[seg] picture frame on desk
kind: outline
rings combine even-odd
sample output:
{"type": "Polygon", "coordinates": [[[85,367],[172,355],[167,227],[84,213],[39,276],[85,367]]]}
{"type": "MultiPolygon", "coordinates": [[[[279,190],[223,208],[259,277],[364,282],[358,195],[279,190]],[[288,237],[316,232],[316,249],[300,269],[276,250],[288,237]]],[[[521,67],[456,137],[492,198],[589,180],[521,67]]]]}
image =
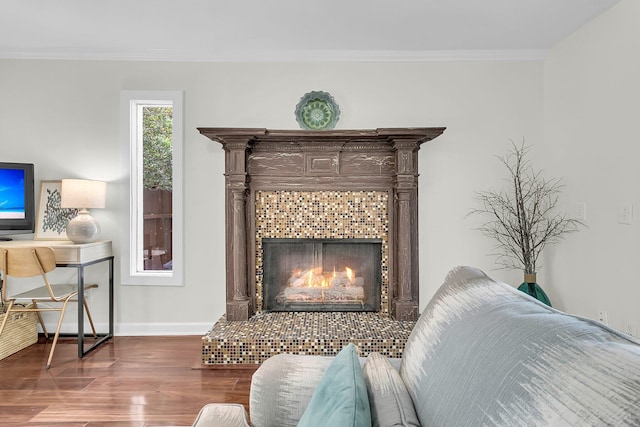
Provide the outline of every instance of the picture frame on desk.
{"type": "Polygon", "coordinates": [[[34,240],[68,240],[66,233],[66,229],[68,222],[77,215],[78,209],[61,208],[61,180],[41,180],[38,208],[36,218],[36,227],[34,235],[34,240]]]}

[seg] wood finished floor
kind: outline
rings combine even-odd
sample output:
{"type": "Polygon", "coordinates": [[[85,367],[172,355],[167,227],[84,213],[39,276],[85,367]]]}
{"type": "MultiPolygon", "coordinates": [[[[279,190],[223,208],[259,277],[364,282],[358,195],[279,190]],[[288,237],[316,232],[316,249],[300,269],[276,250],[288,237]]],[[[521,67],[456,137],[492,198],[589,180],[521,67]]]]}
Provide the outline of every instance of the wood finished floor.
{"type": "Polygon", "coordinates": [[[116,337],[82,359],[77,359],[77,345],[72,339],[58,343],[50,370],[44,368],[51,343],[38,343],[0,361],[0,425],[7,427],[28,426],[88,426],[92,427],[103,426],[115,427],[124,426],[146,427],[151,426],[190,426],[201,407],[208,403],[241,403],[248,408],[250,380],[255,368],[220,369],[201,366],[201,336],[181,336],[177,337],[116,337]]]}

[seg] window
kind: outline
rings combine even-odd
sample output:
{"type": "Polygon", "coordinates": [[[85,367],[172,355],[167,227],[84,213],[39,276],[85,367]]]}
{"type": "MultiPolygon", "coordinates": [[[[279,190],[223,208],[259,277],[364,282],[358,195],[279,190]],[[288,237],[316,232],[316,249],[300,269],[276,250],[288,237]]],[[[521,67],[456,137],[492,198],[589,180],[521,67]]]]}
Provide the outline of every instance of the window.
{"type": "Polygon", "coordinates": [[[137,285],[183,285],[183,271],[182,161],[183,141],[182,92],[166,91],[123,91],[121,95],[123,149],[127,158],[126,165],[127,188],[124,192],[127,197],[124,210],[123,235],[122,283],[137,285]]]}

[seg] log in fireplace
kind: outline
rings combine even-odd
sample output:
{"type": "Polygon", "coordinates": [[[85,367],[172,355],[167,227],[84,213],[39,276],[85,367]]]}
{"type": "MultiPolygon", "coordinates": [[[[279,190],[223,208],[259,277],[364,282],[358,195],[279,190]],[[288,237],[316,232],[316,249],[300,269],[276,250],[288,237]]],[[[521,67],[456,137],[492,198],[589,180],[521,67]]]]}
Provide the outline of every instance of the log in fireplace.
{"type": "MultiPolygon", "coordinates": [[[[384,128],[372,130],[334,130],[328,131],[278,130],[247,128],[198,128],[201,134],[221,144],[225,152],[226,282],[227,320],[246,320],[258,311],[273,310],[272,300],[294,305],[291,299],[304,299],[303,294],[324,293],[313,290],[285,295],[264,286],[273,279],[264,270],[264,243],[271,239],[307,238],[312,239],[345,239],[369,238],[381,240],[381,285],[372,309],[399,320],[417,320],[419,299],[417,210],[418,152],[421,144],[442,134],[445,128],[384,128]]],[[[311,271],[313,281],[330,280],[325,273],[334,269],[326,264],[319,266],[300,266],[301,270],[311,271]]],[[[291,265],[286,265],[288,280],[297,281],[291,265]]],[[[336,265],[336,275],[346,274],[346,266],[336,265]]],[[[342,293],[352,293],[357,296],[359,290],[354,288],[342,293]]],[[[332,285],[346,289],[349,285],[342,280],[342,285],[332,285]]]]}

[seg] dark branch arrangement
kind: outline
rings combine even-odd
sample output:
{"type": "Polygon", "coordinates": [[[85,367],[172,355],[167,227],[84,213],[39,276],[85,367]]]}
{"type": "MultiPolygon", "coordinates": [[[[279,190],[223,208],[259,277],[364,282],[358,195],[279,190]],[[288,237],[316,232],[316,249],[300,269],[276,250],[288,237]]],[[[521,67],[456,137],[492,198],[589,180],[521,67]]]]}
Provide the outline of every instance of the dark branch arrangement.
{"type": "Polygon", "coordinates": [[[539,256],[543,248],[548,244],[562,240],[565,234],[577,231],[584,224],[579,220],[568,218],[563,214],[554,212],[562,186],[561,179],[546,180],[540,172],[535,170],[526,158],[529,148],[523,143],[519,147],[512,141],[513,149],[506,156],[497,158],[508,169],[507,188],[499,191],[490,190],[476,193],[482,207],[471,211],[470,214],[481,214],[490,218],[479,229],[482,233],[496,240],[496,262],[504,268],[511,269],[523,269],[525,274],[535,274],[539,256]]]}

